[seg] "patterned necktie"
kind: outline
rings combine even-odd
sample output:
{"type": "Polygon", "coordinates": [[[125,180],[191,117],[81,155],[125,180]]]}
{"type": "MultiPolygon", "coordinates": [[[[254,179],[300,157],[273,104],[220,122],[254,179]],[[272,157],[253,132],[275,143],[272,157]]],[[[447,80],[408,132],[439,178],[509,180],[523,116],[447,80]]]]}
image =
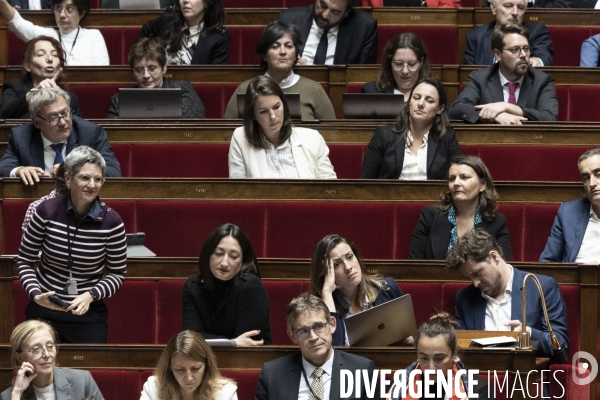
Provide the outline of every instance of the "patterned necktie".
{"type": "Polygon", "coordinates": [[[314,59],[313,64],[316,65],[320,65],[325,64],[326,60],[328,44],[328,29],[324,29],[319,43],[317,49],[314,59]]]}
{"type": "Polygon", "coordinates": [[[321,368],[316,368],[311,376],[313,379],[310,388],[309,400],[324,400],[324,384],[321,377],[325,371],[321,368]]]}
{"type": "Polygon", "coordinates": [[[515,94],[515,92],[519,85],[519,83],[511,83],[509,82],[504,85],[508,87],[509,91],[508,103],[516,105],[517,104],[515,94]]]}
{"type": "Polygon", "coordinates": [[[64,145],[63,143],[56,143],[58,144],[53,144],[49,146],[54,150],[56,154],[54,160],[53,165],[59,164],[65,161],[64,160],[62,153],[62,149],[64,145]]]}

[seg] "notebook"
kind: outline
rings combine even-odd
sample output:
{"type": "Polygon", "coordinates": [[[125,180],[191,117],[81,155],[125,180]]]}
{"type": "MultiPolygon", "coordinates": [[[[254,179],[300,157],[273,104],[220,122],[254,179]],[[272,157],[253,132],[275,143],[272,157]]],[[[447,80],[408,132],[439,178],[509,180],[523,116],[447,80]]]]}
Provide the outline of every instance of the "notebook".
{"type": "Polygon", "coordinates": [[[119,88],[119,118],[176,118],[182,116],[182,101],[181,88],[148,89],[142,88],[119,88]]]}
{"type": "Polygon", "coordinates": [[[145,9],[160,9],[160,0],[119,0],[120,9],[132,9],[136,10],[145,9]]]}
{"type": "Polygon", "coordinates": [[[416,333],[417,329],[415,317],[410,294],[406,294],[393,300],[374,307],[360,313],[349,316],[344,321],[346,328],[349,344],[352,346],[386,346],[402,340],[416,333]]]}
{"type": "Polygon", "coordinates": [[[404,96],[400,94],[377,94],[355,93],[342,93],[344,118],[352,119],[359,118],[363,119],[367,118],[377,119],[392,118],[396,118],[404,105],[404,96]]]}
{"type": "Polygon", "coordinates": [[[145,233],[139,232],[140,233],[126,234],[127,246],[127,257],[155,257],[156,254],[148,249],[143,244],[145,237],[145,233]]]}
{"type": "MultiPolygon", "coordinates": [[[[292,119],[301,119],[301,110],[300,93],[286,93],[285,96],[286,101],[287,101],[290,113],[292,119]]],[[[243,119],[243,115],[245,106],[245,94],[241,93],[237,93],[238,118],[243,119]]]]}

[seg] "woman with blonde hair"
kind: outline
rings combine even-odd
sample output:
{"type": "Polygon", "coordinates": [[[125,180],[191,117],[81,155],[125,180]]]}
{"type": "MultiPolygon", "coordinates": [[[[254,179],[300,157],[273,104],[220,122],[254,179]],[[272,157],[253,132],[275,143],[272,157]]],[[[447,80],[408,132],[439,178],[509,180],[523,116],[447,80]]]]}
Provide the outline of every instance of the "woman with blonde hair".
{"type": "Polygon", "coordinates": [[[14,328],[10,338],[11,354],[11,363],[16,372],[12,386],[1,393],[0,398],[4,400],[35,399],[46,399],[51,398],[57,400],[77,399],[94,396],[96,400],[103,400],[103,397],[90,373],[84,370],[76,370],[68,368],[60,368],[56,366],[57,346],[57,334],[49,324],[38,320],[27,320],[14,328]]]}
{"type": "Polygon", "coordinates": [[[309,293],[321,298],[328,307],[331,313],[336,319],[336,329],[333,335],[332,345],[349,345],[343,320],[350,315],[359,313],[365,310],[402,296],[402,292],[393,278],[374,276],[362,273],[361,258],[357,248],[351,241],[337,234],[332,234],[326,236],[317,243],[313,252],[311,263],[309,293]]]}
{"type": "Polygon", "coordinates": [[[193,331],[185,330],[173,336],[168,342],[159,359],[156,370],[154,375],[148,378],[143,388],[140,400],[165,400],[178,399],[185,400],[200,399],[223,400],[237,400],[237,387],[234,381],[221,376],[217,366],[217,361],[211,349],[201,335],[193,331]]]}

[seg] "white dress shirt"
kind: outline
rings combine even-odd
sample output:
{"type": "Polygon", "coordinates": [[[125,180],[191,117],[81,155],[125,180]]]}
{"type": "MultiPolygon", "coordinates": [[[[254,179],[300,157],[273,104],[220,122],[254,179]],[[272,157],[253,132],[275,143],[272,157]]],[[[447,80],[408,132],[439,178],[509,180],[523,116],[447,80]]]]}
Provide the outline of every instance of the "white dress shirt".
{"type": "MultiPolygon", "coordinates": [[[[307,386],[307,380],[309,385],[312,383],[312,375],[316,367],[302,357],[302,365],[306,374],[306,380],[301,372],[299,391],[298,396],[298,400],[308,400],[310,391],[309,386],[307,386]]],[[[332,371],[334,355],[335,350],[333,350],[330,357],[321,367],[325,371],[321,377],[324,387],[324,400],[328,400],[330,397],[330,392],[332,376],[332,371]]]]}
{"type": "MultiPolygon", "coordinates": [[[[512,83],[508,80],[507,80],[499,70],[500,82],[502,87],[504,99],[504,102],[508,102],[509,96],[510,95],[508,86],[506,86],[506,83],[512,83]]],[[[518,100],[521,88],[524,80],[524,76],[523,76],[515,83],[519,83],[518,87],[515,90],[515,101],[518,102],[518,100]]]]}
{"type": "Polygon", "coordinates": [[[504,292],[504,298],[500,301],[487,295],[482,292],[482,296],[486,299],[485,330],[496,331],[512,331],[512,326],[505,326],[504,323],[511,320],[512,288],[514,273],[513,267],[509,265],[511,269],[511,275],[504,292]]]}
{"type": "Polygon", "coordinates": [[[29,9],[32,10],[41,10],[42,8],[41,4],[41,0],[29,0],[29,9]]]}
{"type": "MultiPolygon", "coordinates": [[[[324,30],[317,25],[313,17],[313,21],[301,56],[307,60],[307,65],[313,65],[316,52],[324,30]]],[[[337,42],[337,37],[339,30],[339,26],[331,28],[328,32],[328,42],[327,53],[325,63],[327,65],[334,65],[334,59],[337,42]]]]}
{"type": "Polygon", "coordinates": [[[600,243],[600,220],[594,211],[592,205],[590,205],[590,217],[582,242],[580,249],[575,260],[576,263],[589,264],[600,264],[600,251],[599,247],[600,243]]]}
{"type": "Polygon", "coordinates": [[[290,141],[289,139],[275,149],[273,143],[267,142],[267,148],[265,149],[268,169],[268,174],[267,178],[284,179],[298,179],[299,177],[291,147],[290,141]]]}
{"type": "Polygon", "coordinates": [[[413,141],[412,135],[409,131],[407,136],[403,165],[399,178],[401,180],[427,180],[427,161],[428,139],[429,131],[424,135],[422,144],[419,148],[416,155],[414,154],[410,147],[413,141]]]}

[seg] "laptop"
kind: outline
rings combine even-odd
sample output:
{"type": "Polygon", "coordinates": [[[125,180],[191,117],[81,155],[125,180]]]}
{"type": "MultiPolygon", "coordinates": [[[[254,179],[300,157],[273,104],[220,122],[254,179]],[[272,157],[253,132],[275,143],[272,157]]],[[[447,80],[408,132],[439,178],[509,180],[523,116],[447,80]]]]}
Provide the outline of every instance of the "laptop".
{"type": "Polygon", "coordinates": [[[127,257],[155,257],[156,254],[143,245],[145,237],[145,233],[139,232],[140,233],[126,234],[127,246],[127,257]]]}
{"type": "Polygon", "coordinates": [[[182,116],[182,101],[181,88],[150,89],[140,88],[120,88],[118,93],[119,99],[119,118],[176,118],[182,116]]]}
{"type": "Polygon", "coordinates": [[[369,309],[360,313],[347,317],[344,321],[346,328],[349,344],[352,346],[386,346],[400,341],[416,333],[417,329],[415,317],[411,297],[409,293],[400,297],[369,309]]]}
{"type": "MultiPolygon", "coordinates": [[[[286,93],[285,96],[286,101],[287,101],[291,116],[292,119],[301,119],[301,112],[300,93],[286,93]]],[[[241,93],[237,93],[238,118],[243,119],[243,115],[245,106],[245,94],[241,93]]]]}
{"type": "Polygon", "coordinates": [[[120,9],[132,9],[136,10],[147,9],[160,9],[160,0],[119,0],[120,9]]]}
{"type": "Polygon", "coordinates": [[[342,93],[344,118],[351,119],[377,119],[396,118],[404,105],[404,96],[400,94],[377,94],[355,93],[342,93]]]}

